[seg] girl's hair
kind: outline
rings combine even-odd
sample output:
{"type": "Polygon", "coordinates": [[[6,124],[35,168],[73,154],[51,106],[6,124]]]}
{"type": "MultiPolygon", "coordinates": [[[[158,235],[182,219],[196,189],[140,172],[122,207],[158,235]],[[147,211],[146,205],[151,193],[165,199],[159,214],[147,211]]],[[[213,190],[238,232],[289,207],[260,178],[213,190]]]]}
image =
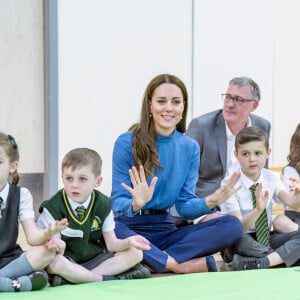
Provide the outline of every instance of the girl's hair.
{"type": "Polygon", "coordinates": [[[242,145],[253,141],[257,141],[264,142],[266,150],[269,150],[269,142],[268,137],[265,132],[265,131],[258,127],[252,126],[248,127],[246,127],[241,130],[237,135],[235,141],[235,150],[238,151],[238,150],[239,145],[242,145]]]}
{"type": "Polygon", "coordinates": [[[89,165],[92,167],[92,171],[95,176],[97,177],[101,175],[102,161],[102,160],[99,154],[95,151],[91,149],[85,148],[75,148],[77,149],[73,149],[67,153],[64,157],[62,161],[61,170],[63,174],[63,172],[65,168],[71,168],[73,171],[78,168],[89,165]]]}
{"type": "Polygon", "coordinates": [[[291,138],[290,145],[290,152],[287,157],[288,163],[289,166],[294,167],[299,174],[300,174],[300,123],[299,123],[296,128],[296,129],[291,138]]]}
{"type": "Polygon", "coordinates": [[[151,80],[146,89],[144,94],[139,123],[135,124],[130,127],[130,130],[133,130],[133,144],[132,148],[134,163],[137,166],[143,165],[145,171],[146,177],[153,175],[153,168],[161,169],[162,167],[160,164],[156,147],[157,135],[155,129],[154,122],[151,113],[150,108],[152,97],[156,88],[165,83],[173,84],[180,88],[183,96],[184,108],[181,121],[176,126],[176,130],[185,133],[186,129],[186,123],[188,103],[188,97],[187,90],[184,84],[180,79],[173,75],[167,74],[161,74],[151,80]]]}
{"type": "MultiPolygon", "coordinates": [[[[16,162],[14,161],[19,161],[19,155],[18,146],[15,140],[12,136],[1,132],[0,135],[0,146],[5,152],[9,159],[9,163],[16,162]]],[[[8,181],[11,184],[17,185],[18,183],[20,178],[17,170],[14,172],[9,174],[8,181]]]]}

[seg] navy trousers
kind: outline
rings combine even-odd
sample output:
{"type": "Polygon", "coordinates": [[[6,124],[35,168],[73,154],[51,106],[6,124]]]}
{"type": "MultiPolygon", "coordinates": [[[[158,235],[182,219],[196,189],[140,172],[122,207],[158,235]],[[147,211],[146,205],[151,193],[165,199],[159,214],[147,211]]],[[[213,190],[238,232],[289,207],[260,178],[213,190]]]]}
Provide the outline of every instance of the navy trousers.
{"type": "Polygon", "coordinates": [[[148,265],[155,271],[159,273],[164,271],[167,261],[168,254],[172,257],[179,263],[187,261],[191,259],[211,255],[219,251],[235,245],[239,240],[242,234],[242,226],[240,222],[236,217],[228,215],[213,219],[202,223],[176,228],[171,214],[167,213],[158,215],[137,215],[133,217],[125,217],[117,218],[115,231],[118,238],[126,238],[130,236],[138,234],[143,236],[151,242],[151,250],[143,251],[144,257],[144,262],[148,265]]]}

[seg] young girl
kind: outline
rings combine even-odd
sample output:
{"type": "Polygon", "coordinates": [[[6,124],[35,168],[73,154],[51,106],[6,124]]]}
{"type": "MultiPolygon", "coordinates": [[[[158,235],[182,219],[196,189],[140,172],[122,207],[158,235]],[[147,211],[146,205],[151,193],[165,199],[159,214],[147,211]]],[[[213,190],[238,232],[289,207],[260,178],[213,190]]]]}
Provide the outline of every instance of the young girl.
{"type": "Polygon", "coordinates": [[[67,222],[65,219],[51,224],[44,230],[37,227],[34,219],[33,200],[29,190],[23,187],[18,187],[19,176],[17,170],[19,158],[19,153],[17,144],[14,138],[10,135],[0,133],[0,291],[6,292],[21,291],[39,290],[45,287],[48,282],[48,277],[46,272],[42,270],[52,261],[56,254],[64,251],[64,243],[58,240],[48,241],[54,234],[56,234],[67,226],[67,222]],[[32,247],[25,253],[17,243],[19,224],[19,220],[21,222],[28,244],[32,247]]]}
{"type": "MultiPolygon", "coordinates": [[[[300,122],[296,128],[291,138],[290,143],[290,151],[287,157],[288,164],[283,168],[282,175],[282,179],[286,188],[292,192],[293,192],[293,185],[295,181],[300,180],[300,122]]],[[[290,232],[295,231],[299,229],[300,219],[300,213],[294,210],[287,206],[285,206],[285,210],[284,215],[279,215],[273,220],[273,225],[276,230],[280,232],[290,232]]]]}
{"type": "MultiPolygon", "coordinates": [[[[300,123],[299,123],[296,128],[291,138],[290,145],[290,152],[287,158],[288,162],[287,166],[283,169],[283,172],[282,179],[286,187],[289,189],[291,183],[290,178],[299,178],[300,176],[300,123]]],[[[285,214],[287,216],[296,223],[300,225],[300,213],[293,210],[288,207],[286,207],[285,214]]]]}

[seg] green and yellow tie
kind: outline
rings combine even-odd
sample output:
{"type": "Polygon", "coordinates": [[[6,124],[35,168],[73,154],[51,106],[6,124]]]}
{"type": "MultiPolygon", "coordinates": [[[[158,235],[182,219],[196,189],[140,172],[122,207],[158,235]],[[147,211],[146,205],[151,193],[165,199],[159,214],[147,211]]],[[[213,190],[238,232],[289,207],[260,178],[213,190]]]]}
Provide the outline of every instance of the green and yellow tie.
{"type": "Polygon", "coordinates": [[[78,218],[80,221],[83,220],[86,210],[87,209],[83,206],[79,206],[74,210],[76,210],[78,218]]]}

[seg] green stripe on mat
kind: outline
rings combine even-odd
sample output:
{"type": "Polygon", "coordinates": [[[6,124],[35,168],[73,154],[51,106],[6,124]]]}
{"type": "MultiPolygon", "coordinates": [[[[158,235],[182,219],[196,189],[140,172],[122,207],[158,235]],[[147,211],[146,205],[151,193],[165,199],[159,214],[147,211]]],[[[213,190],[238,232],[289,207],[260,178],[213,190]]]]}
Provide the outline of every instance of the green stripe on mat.
{"type": "Polygon", "coordinates": [[[95,283],[54,287],[47,288],[41,291],[17,293],[0,293],[0,299],[7,300],[15,299],[30,300],[52,300],[56,299],[73,300],[81,299],[124,300],[165,300],[169,299],[176,300],[199,299],[220,299],[224,300],[243,299],[243,300],[250,299],[258,300],[275,299],[300,299],[300,267],[283,268],[234,272],[203,273],[160,277],[156,278],[136,280],[118,281],[110,281],[95,283]]]}

